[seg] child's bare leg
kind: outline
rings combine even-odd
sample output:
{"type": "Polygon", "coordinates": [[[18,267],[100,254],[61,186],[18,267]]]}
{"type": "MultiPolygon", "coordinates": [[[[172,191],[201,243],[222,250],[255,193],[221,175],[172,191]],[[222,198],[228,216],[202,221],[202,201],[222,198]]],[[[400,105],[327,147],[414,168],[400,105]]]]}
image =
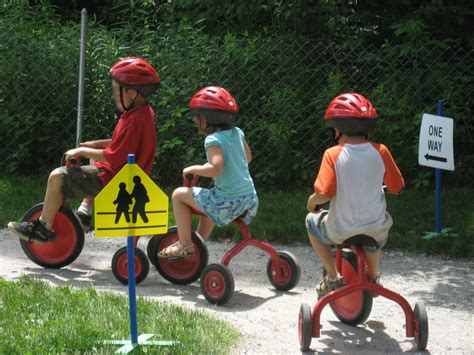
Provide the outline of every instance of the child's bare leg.
{"type": "Polygon", "coordinates": [[[380,261],[381,252],[382,251],[378,250],[375,252],[366,252],[366,256],[368,269],[368,277],[372,279],[373,280],[375,280],[377,275],[379,263],[380,261]]]}
{"type": "Polygon", "coordinates": [[[58,169],[54,169],[51,173],[48,179],[41,219],[42,220],[52,226],[56,214],[63,202],[63,185],[61,176],[58,169]]]}
{"type": "Polygon", "coordinates": [[[199,224],[197,230],[198,234],[205,240],[207,241],[215,225],[207,216],[201,216],[199,224]]]}
{"type": "Polygon", "coordinates": [[[191,207],[197,210],[201,210],[200,209],[195,202],[192,197],[192,189],[184,187],[181,187],[176,189],[173,193],[172,198],[173,210],[178,230],[179,238],[180,242],[187,246],[192,244],[191,237],[191,222],[192,218],[191,207]]]}
{"type": "Polygon", "coordinates": [[[94,198],[86,197],[88,198],[84,198],[82,202],[83,203],[87,204],[89,206],[93,206],[93,204],[94,198]]]}
{"type": "Polygon", "coordinates": [[[334,258],[331,249],[331,245],[324,244],[319,241],[313,236],[309,233],[309,239],[314,250],[319,257],[327,273],[327,276],[332,279],[336,278],[338,275],[337,271],[335,267],[334,258]]]}

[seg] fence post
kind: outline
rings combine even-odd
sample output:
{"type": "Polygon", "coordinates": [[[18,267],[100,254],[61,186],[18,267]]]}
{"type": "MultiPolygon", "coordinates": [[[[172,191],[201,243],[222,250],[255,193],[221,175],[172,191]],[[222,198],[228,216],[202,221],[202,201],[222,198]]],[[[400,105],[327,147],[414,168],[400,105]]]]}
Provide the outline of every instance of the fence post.
{"type": "Polygon", "coordinates": [[[82,136],[82,126],[84,106],[84,87],[85,65],[86,34],[87,28],[87,20],[88,14],[85,8],[81,12],[81,23],[80,44],[79,67],[79,77],[78,92],[77,115],[76,145],[77,148],[81,142],[82,136]]]}
{"type": "MultiPolygon", "coordinates": [[[[435,232],[440,234],[442,229],[441,226],[441,173],[441,169],[437,168],[435,170],[436,199],[436,208],[435,217],[435,232]]],[[[439,116],[443,116],[443,102],[440,98],[440,100],[438,100],[437,111],[437,115],[439,116]]]]}

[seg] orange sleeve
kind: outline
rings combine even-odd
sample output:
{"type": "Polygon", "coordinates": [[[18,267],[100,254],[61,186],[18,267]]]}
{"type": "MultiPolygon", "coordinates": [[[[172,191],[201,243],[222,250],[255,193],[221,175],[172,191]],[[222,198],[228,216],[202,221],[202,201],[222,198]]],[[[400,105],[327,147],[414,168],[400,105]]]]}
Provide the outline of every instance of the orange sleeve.
{"type": "Polygon", "coordinates": [[[404,180],[399,169],[394,160],[389,150],[385,145],[381,144],[372,144],[380,153],[384,163],[385,168],[384,183],[390,193],[398,193],[404,188],[405,184],[404,180]]]}
{"type": "Polygon", "coordinates": [[[336,161],[342,149],[342,146],[335,146],[325,151],[318,174],[316,179],[314,183],[314,191],[319,195],[323,195],[331,198],[335,196],[336,194],[337,181],[335,167],[336,161]]]}

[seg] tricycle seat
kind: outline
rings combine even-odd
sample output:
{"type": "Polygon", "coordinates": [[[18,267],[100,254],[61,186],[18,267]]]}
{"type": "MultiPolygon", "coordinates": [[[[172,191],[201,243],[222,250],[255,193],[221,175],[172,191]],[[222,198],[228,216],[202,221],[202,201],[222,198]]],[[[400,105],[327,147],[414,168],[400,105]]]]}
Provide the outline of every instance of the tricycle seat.
{"type": "Polygon", "coordinates": [[[366,235],[361,234],[359,235],[355,235],[347,239],[342,243],[342,247],[349,247],[353,245],[364,245],[377,247],[379,246],[376,240],[371,237],[366,235]]]}

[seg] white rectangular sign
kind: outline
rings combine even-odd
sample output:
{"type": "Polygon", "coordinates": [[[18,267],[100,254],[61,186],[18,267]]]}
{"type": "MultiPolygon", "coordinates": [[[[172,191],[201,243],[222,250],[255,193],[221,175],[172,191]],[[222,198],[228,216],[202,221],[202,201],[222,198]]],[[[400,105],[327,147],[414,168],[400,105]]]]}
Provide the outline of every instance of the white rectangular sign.
{"type": "Polygon", "coordinates": [[[453,119],[441,116],[437,116],[425,113],[423,114],[422,123],[420,131],[418,161],[419,165],[427,166],[447,170],[454,170],[453,137],[453,119]]]}

